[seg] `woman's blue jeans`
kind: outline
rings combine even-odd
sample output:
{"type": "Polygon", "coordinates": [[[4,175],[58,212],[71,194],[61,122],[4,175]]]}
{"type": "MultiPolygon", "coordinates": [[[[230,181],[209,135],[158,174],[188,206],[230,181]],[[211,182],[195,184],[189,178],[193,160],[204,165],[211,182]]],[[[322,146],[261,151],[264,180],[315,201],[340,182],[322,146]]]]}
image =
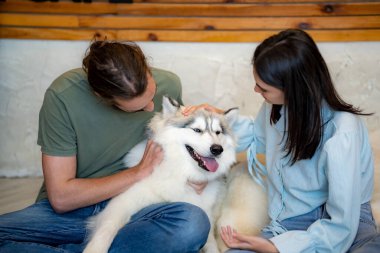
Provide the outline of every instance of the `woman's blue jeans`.
{"type": "MultiPolygon", "coordinates": [[[[210,224],[207,216],[203,210],[196,206],[187,203],[175,202],[155,204],[147,207],[132,216],[131,221],[120,230],[108,252],[158,253],[163,252],[198,252],[206,242],[210,228],[210,224]]],[[[87,235],[86,223],[87,219],[103,210],[108,201],[62,214],[56,214],[47,200],[43,200],[22,210],[6,214],[0,216],[0,252],[8,253],[26,252],[30,253],[65,252],[82,252],[86,244],[87,235]]]]}
{"type": "MultiPolygon", "coordinates": [[[[361,210],[360,221],[358,231],[354,242],[348,252],[349,253],[376,253],[380,252],[380,234],[377,233],[376,224],[372,214],[371,206],[369,202],[361,205],[361,210]]],[[[280,224],[288,230],[307,230],[308,227],[318,219],[325,218],[329,218],[324,206],[322,206],[314,210],[309,213],[299,216],[281,221],[280,224]]],[[[231,253],[253,253],[254,251],[234,249],[231,249],[226,252],[231,253]]],[[[263,232],[261,236],[268,239],[274,236],[269,232],[263,232]]]]}

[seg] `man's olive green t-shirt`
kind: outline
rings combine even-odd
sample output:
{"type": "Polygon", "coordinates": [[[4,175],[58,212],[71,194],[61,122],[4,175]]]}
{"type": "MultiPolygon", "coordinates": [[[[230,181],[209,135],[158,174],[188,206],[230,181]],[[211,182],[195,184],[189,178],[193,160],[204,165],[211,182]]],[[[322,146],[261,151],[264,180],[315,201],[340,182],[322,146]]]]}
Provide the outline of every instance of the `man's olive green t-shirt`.
{"type": "MultiPolygon", "coordinates": [[[[152,69],[152,74],[157,86],[156,93],[153,100],[154,104],[154,112],[125,112],[107,104],[99,97],[95,95],[88,83],[86,73],[81,69],[74,69],[63,74],[53,82],[46,92],[39,116],[38,145],[40,145],[42,153],[53,156],[76,156],[77,160],[76,178],[92,178],[105,176],[113,174],[124,169],[123,158],[130,149],[145,138],[146,125],[155,113],[162,110],[162,99],[164,95],[175,99],[182,104],[180,79],[174,74],[164,70],[152,69]]],[[[47,197],[45,185],[43,183],[36,201],[47,197]]]]}

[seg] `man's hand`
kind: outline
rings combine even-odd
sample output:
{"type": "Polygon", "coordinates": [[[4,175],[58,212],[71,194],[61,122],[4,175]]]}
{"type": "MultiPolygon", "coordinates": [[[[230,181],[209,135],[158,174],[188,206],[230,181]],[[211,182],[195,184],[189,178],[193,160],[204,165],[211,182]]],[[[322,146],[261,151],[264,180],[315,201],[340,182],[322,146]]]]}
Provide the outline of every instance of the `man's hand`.
{"type": "Polygon", "coordinates": [[[147,143],[143,156],[140,162],[136,167],[138,170],[137,174],[139,179],[142,179],[150,175],[153,171],[156,166],[160,164],[163,159],[163,154],[164,154],[161,146],[151,140],[150,139],[147,143]]]}
{"type": "Polygon", "coordinates": [[[252,250],[256,252],[269,253],[278,253],[278,251],[274,244],[270,241],[264,238],[256,236],[251,236],[239,234],[235,229],[233,229],[229,226],[225,227],[222,227],[221,236],[225,244],[230,248],[239,249],[252,250]]]}
{"type": "Polygon", "coordinates": [[[197,194],[201,194],[206,186],[207,186],[208,182],[207,181],[205,182],[195,182],[187,181],[187,184],[193,188],[196,192],[197,194]]]}

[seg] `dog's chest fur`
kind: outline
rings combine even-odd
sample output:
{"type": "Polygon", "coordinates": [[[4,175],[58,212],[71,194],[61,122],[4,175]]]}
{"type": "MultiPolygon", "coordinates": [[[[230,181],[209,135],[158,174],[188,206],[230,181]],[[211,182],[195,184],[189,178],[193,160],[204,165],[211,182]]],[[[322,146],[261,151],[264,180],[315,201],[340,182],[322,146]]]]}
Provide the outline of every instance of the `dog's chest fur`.
{"type": "MultiPolygon", "coordinates": [[[[219,179],[209,182],[200,195],[186,182],[191,178],[192,175],[188,173],[194,170],[194,164],[190,161],[185,161],[186,159],[190,160],[187,153],[182,154],[178,149],[166,147],[163,161],[157,166],[151,175],[139,183],[145,190],[149,190],[152,196],[156,196],[162,202],[182,201],[194,204],[210,211],[219,191],[223,184],[219,179]],[[182,161],[178,159],[179,157],[182,161]]],[[[145,148],[146,142],[142,142],[132,149],[128,155],[124,159],[125,164],[130,167],[136,165],[140,160],[145,148]]]]}

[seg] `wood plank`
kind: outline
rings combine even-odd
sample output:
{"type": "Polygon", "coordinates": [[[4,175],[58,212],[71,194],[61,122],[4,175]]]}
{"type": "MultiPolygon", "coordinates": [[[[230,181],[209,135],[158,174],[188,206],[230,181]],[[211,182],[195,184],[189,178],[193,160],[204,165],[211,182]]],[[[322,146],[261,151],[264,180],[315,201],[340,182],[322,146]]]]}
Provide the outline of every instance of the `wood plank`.
{"type": "Polygon", "coordinates": [[[79,27],[78,16],[70,15],[49,15],[27,14],[0,13],[0,26],[14,26],[35,27],[33,26],[42,27],[79,27]]]}
{"type": "MultiPolygon", "coordinates": [[[[101,39],[106,38],[112,40],[154,41],[192,42],[258,42],[275,33],[280,32],[277,30],[245,31],[247,32],[235,31],[179,31],[157,30],[117,30],[107,29],[103,30],[91,29],[61,29],[27,28],[3,27],[0,31],[0,38],[33,39],[71,40],[91,40],[94,36],[101,39]]],[[[361,30],[316,30],[308,31],[314,38],[317,42],[337,41],[335,42],[354,41],[380,41],[380,29],[365,29],[361,30]]]]}
{"type": "Polygon", "coordinates": [[[81,27],[96,28],[138,29],[166,29],[170,30],[174,29],[187,30],[235,30],[274,29],[300,28],[305,29],[357,29],[380,28],[380,16],[358,16],[356,17],[294,17],[268,18],[264,17],[250,18],[179,18],[171,17],[167,18],[123,17],[79,17],[79,22],[81,27]]]}
{"type": "Polygon", "coordinates": [[[0,2],[0,8],[1,12],[31,13],[82,14],[87,14],[91,15],[100,14],[118,14],[139,15],[162,16],[211,16],[215,17],[220,16],[236,17],[251,16],[304,16],[349,15],[376,15],[380,14],[380,2],[330,3],[296,3],[292,4],[286,3],[280,3],[232,4],[162,4],[158,3],[146,4],[142,3],[126,4],[113,4],[97,2],[89,4],[85,3],[59,2],[42,2],[42,3],[15,1],[17,2],[0,2]]]}
{"type": "Polygon", "coordinates": [[[134,3],[226,3],[230,4],[239,3],[296,3],[315,2],[330,3],[334,2],[338,3],[353,2],[376,2],[379,0],[316,0],[264,0],[133,0],[134,3]]]}
{"type": "MultiPolygon", "coordinates": [[[[151,41],[172,41],[185,42],[189,41],[198,42],[260,42],[269,36],[279,32],[280,30],[249,31],[245,32],[237,31],[159,31],[161,30],[145,31],[122,30],[118,32],[118,39],[127,39],[131,37],[137,38],[130,40],[142,41],[146,40],[151,41]]],[[[380,29],[375,29],[371,30],[346,30],[338,31],[334,30],[330,31],[322,30],[307,31],[319,42],[335,41],[373,41],[375,40],[380,41],[380,29]]]]}
{"type": "Polygon", "coordinates": [[[336,4],[307,4],[234,4],[230,5],[226,4],[191,4],[187,5],[181,4],[142,4],[120,5],[118,11],[119,14],[140,15],[171,16],[205,16],[214,17],[218,16],[233,17],[255,17],[272,16],[315,16],[338,15],[375,15],[380,14],[380,3],[358,3],[336,4]]]}
{"type": "Polygon", "coordinates": [[[268,17],[246,18],[196,18],[190,17],[186,18],[174,17],[162,18],[164,17],[139,17],[117,16],[97,16],[57,15],[21,14],[0,13],[0,25],[5,26],[44,27],[52,27],[91,28],[136,29],[156,29],[207,30],[242,30],[265,29],[281,29],[292,28],[315,29],[357,29],[380,28],[380,16],[359,16],[329,17],[268,17]]]}
{"type": "MultiPolygon", "coordinates": [[[[376,2],[380,0],[131,0],[135,3],[173,3],[186,4],[209,3],[214,3],[225,4],[248,3],[303,3],[308,3],[312,2],[313,3],[317,2],[324,3],[336,3],[359,2],[376,2]]],[[[0,0],[0,1],[15,2],[26,2],[31,0],[0,0]]],[[[92,3],[101,2],[110,2],[107,0],[92,0],[92,3]]],[[[72,0],[59,0],[59,2],[72,2],[72,0]]],[[[129,3],[124,3],[127,4],[129,3]]]]}
{"type": "Polygon", "coordinates": [[[90,3],[58,2],[42,2],[38,3],[30,1],[25,2],[23,1],[15,1],[11,2],[5,1],[7,2],[0,2],[0,11],[6,13],[6,12],[23,13],[40,13],[75,14],[87,14],[91,15],[102,14],[117,14],[117,11],[119,4],[99,3],[90,3]]]}
{"type": "Polygon", "coordinates": [[[26,28],[8,27],[4,27],[0,29],[0,38],[28,39],[58,40],[90,40],[93,38],[103,39],[106,37],[111,40],[117,39],[116,30],[100,30],[92,29],[94,30],[76,29],[57,29],[35,28],[26,28]]]}

